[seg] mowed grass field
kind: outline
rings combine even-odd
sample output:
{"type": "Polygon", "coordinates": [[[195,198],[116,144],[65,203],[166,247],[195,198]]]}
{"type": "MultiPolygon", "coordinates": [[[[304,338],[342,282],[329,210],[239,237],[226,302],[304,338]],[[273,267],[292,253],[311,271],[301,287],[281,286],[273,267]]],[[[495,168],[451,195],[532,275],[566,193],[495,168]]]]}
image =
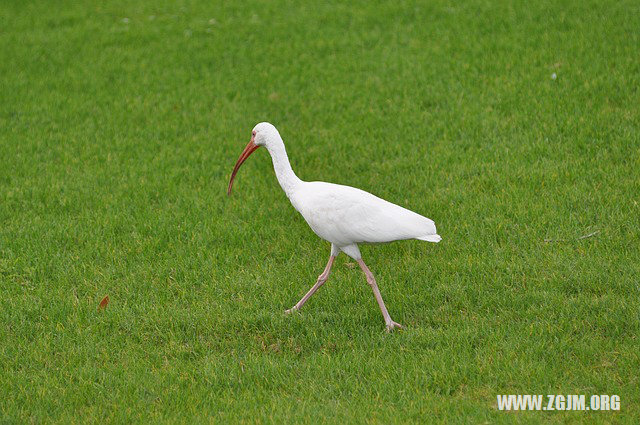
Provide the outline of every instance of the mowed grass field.
{"type": "Polygon", "coordinates": [[[640,5],[635,1],[491,2],[155,2],[1,2],[0,13],[0,422],[356,423],[447,422],[472,423],[638,423],[640,419],[639,341],[640,213],[640,5]],[[363,255],[376,277],[392,317],[407,328],[388,335],[369,286],[351,259],[340,256],[329,281],[298,314],[283,315],[313,284],[329,256],[329,244],[315,236],[278,187],[267,151],[259,150],[241,169],[231,198],[225,194],[230,172],[254,125],[262,120],[276,124],[285,140],[294,169],[302,179],[354,185],[434,219],[444,240],[438,244],[410,241],[363,248],[363,255]],[[496,394],[586,394],[618,394],[621,399],[619,412],[502,412],[497,410],[496,394]],[[103,312],[96,309],[105,294],[112,300],[103,312]]]}

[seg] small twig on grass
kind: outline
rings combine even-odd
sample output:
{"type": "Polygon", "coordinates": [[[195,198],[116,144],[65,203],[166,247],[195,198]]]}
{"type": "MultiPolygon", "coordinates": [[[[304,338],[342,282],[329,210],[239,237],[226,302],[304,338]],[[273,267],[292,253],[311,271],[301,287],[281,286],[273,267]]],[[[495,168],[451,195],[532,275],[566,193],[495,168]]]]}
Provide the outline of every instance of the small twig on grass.
{"type": "MultiPolygon", "coordinates": [[[[579,237],[574,240],[580,240],[588,238],[594,236],[599,233],[600,233],[600,230],[597,230],[593,232],[579,237]]],[[[544,242],[550,243],[555,242],[567,242],[571,240],[569,239],[544,239],[544,242]]]]}
{"type": "Polygon", "coordinates": [[[599,233],[600,231],[598,230],[596,231],[595,231],[586,235],[580,236],[582,237],[576,238],[579,240],[591,237],[599,233]]]}
{"type": "Polygon", "coordinates": [[[565,242],[568,240],[564,239],[544,239],[544,242],[550,243],[555,242],[565,242]]]}

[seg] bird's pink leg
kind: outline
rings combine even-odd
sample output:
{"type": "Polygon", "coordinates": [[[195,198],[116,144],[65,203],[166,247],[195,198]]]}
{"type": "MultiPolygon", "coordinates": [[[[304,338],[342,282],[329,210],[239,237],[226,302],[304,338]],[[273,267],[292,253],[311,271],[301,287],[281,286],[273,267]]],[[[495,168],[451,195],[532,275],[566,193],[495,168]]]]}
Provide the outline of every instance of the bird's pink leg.
{"type": "Polygon", "coordinates": [[[383,315],[386,325],[387,332],[391,332],[395,328],[402,328],[402,325],[392,320],[385,305],[379,290],[377,284],[373,275],[362,259],[358,259],[357,261],[359,265],[365,274],[368,283],[372,289],[377,302],[383,315]]]}
{"type": "Polygon", "coordinates": [[[331,255],[327,264],[322,274],[318,277],[317,281],[314,285],[295,306],[290,309],[286,310],[285,313],[291,313],[300,309],[313,294],[326,282],[330,274],[331,267],[336,257],[337,256],[331,255]]]}

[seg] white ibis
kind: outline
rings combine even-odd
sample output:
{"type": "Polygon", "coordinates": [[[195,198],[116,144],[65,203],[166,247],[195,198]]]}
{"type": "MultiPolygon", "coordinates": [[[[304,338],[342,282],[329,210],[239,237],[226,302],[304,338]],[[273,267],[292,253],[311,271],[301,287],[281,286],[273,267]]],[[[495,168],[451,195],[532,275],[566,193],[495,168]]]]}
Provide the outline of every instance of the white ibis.
{"type": "Polygon", "coordinates": [[[297,177],[290,165],[283,141],[277,129],[270,123],[264,122],[256,125],[252,131],[251,139],[235,164],[228,187],[228,194],[230,196],[234,179],[239,168],[248,157],[261,146],[265,146],[271,156],[276,176],[280,185],[295,208],[319,237],[331,243],[331,253],[326,267],[313,286],[296,305],[285,312],[289,313],[299,310],[307,301],[327,280],[336,257],[342,252],[357,261],[372,289],[385,321],[387,332],[403,326],[392,320],[385,305],[373,275],[362,259],[357,243],[379,243],[410,239],[415,239],[437,243],[442,239],[437,233],[435,223],[430,219],[356,188],[323,182],[306,182],[297,177]]]}

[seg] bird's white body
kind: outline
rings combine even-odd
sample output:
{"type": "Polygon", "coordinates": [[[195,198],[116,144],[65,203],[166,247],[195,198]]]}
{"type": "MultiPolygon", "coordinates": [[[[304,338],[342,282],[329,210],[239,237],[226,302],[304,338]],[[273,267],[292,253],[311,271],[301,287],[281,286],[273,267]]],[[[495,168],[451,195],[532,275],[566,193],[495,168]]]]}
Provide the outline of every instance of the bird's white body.
{"type": "Polygon", "coordinates": [[[253,130],[251,140],[238,160],[231,177],[228,190],[230,195],[233,180],[239,167],[251,153],[261,146],[265,146],[272,159],[276,176],[280,185],[295,208],[319,237],[331,243],[331,255],[325,271],[320,275],[316,284],[290,311],[298,310],[307,300],[327,279],[335,258],[341,251],[355,259],[366,274],[367,282],[371,285],[386,322],[388,330],[401,326],[390,318],[376,284],[374,277],[361,258],[357,243],[379,243],[410,239],[416,239],[432,242],[439,242],[442,238],[437,234],[435,225],[432,220],[359,189],[347,186],[323,182],[305,182],[298,178],[292,169],[281,137],[276,128],[268,123],[260,123],[253,130]]]}
{"type": "Polygon", "coordinates": [[[359,189],[347,186],[322,182],[303,182],[291,193],[290,201],[317,235],[341,248],[358,243],[379,243],[410,239],[419,239],[437,242],[441,239],[437,234],[435,225],[432,220],[359,189]]]}

